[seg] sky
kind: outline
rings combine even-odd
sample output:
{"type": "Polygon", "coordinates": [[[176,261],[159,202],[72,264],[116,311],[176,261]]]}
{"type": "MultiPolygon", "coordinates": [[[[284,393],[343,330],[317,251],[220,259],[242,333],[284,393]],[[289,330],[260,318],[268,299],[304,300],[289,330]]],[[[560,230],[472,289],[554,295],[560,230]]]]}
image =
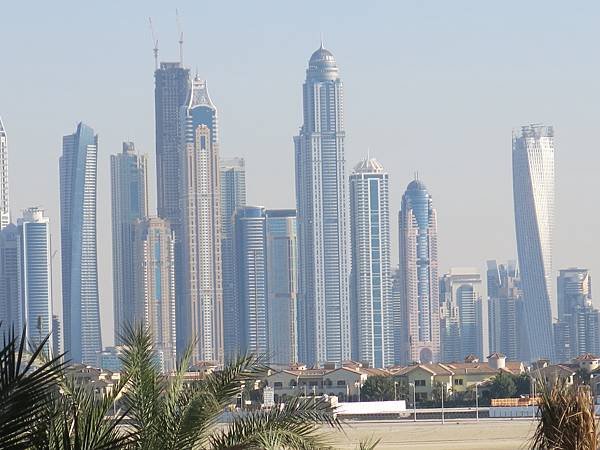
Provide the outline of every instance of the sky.
{"type": "Polygon", "coordinates": [[[153,43],[147,17],[152,17],[158,39],[161,62],[178,60],[176,7],[184,34],[184,63],[207,80],[211,97],[219,110],[222,156],[244,156],[247,168],[248,203],[273,208],[294,208],[293,138],[301,124],[301,89],[309,56],[318,47],[320,35],[337,60],[345,91],[346,158],[348,171],[370,152],[390,173],[393,261],[397,265],[397,217],[402,193],[416,173],[427,184],[438,212],[440,266],[443,273],[451,267],[478,267],[484,273],[486,260],[516,258],[511,173],[511,132],[522,125],[539,122],[555,126],[556,162],[556,214],[554,269],[579,266],[600,274],[600,212],[595,205],[600,186],[600,155],[596,138],[600,113],[599,2],[418,0],[408,1],[182,1],[26,2],[0,0],[0,115],[8,132],[11,207],[14,220],[27,206],[43,206],[51,220],[53,230],[55,313],[60,313],[60,225],[58,165],[62,136],[74,132],[77,122],[84,121],[99,133],[98,236],[101,313],[104,346],[113,343],[109,155],[120,152],[122,141],[134,140],[138,151],[150,155],[151,209],[155,210],[153,43]]]}

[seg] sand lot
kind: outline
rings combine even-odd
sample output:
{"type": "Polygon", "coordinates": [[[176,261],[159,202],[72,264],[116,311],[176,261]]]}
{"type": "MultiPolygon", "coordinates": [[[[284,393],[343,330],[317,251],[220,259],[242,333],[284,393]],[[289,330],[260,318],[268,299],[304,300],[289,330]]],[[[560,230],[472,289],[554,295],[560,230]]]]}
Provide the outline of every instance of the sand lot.
{"type": "Polygon", "coordinates": [[[372,422],[350,422],[345,430],[345,435],[341,433],[335,437],[336,448],[343,449],[355,449],[360,440],[370,436],[383,438],[377,449],[415,449],[422,450],[426,449],[439,450],[477,450],[482,449],[503,450],[526,449],[528,440],[533,432],[535,424],[529,420],[495,420],[485,419],[478,423],[474,421],[447,421],[444,426],[439,422],[372,422]]]}

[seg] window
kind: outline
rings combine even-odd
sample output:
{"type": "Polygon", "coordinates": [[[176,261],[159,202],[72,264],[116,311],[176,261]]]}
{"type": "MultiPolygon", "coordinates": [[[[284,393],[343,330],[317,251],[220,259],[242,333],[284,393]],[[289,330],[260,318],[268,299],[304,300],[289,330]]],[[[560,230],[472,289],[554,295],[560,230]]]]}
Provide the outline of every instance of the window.
{"type": "Polygon", "coordinates": [[[337,382],[337,386],[345,386],[346,384],[345,380],[338,380],[337,382]]]}
{"type": "Polygon", "coordinates": [[[274,384],[274,388],[281,388],[283,387],[283,383],[281,382],[275,382],[274,384]]]}
{"type": "Polygon", "coordinates": [[[454,385],[461,386],[464,384],[464,380],[462,379],[454,379],[454,385]]]}
{"type": "Polygon", "coordinates": [[[419,379],[421,380],[415,380],[415,386],[418,387],[422,387],[426,386],[426,380],[425,380],[419,379]]]}

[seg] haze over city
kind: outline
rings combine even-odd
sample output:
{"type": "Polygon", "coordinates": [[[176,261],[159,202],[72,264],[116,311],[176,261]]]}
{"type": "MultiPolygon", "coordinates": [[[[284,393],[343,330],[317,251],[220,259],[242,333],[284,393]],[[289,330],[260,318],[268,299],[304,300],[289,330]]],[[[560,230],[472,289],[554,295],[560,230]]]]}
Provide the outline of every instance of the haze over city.
{"type": "MultiPolygon", "coordinates": [[[[219,111],[221,156],[242,156],[246,159],[248,203],[275,208],[295,208],[293,139],[301,122],[302,87],[308,58],[319,46],[321,34],[326,48],[334,53],[344,85],[347,172],[369,153],[381,162],[390,175],[390,208],[393,266],[398,262],[397,217],[401,196],[416,171],[427,186],[437,210],[440,274],[452,266],[477,266],[483,274],[486,259],[516,259],[511,160],[511,132],[522,125],[539,122],[554,126],[556,155],[556,214],[554,270],[577,265],[598,273],[600,214],[591,206],[600,187],[595,132],[600,110],[600,66],[594,57],[600,37],[596,24],[600,6],[591,1],[568,5],[557,2],[505,2],[491,6],[469,2],[306,2],[294,6],[277,2],[197,3],[130,2],[81,8],[75,1],[29,6],[15,1],[2,6],[0,18],[0,40],[3,44],[0,83],[0,113],[8,132],[12,216],[19,217],[24,208],[40,204],[50,218],[55,251],[59,249],[60,230],[58,167],[62,136],[73,132],[77,122],[83,120],[99,134],[98,179],[98,251],[103,345],[110,345],[113,339],[109,155],[120,152],[122,141],[134,140],[138,151],[149,155],[150,204],[155,205],[154,64],[148,17],[152,18],[157,33],[160,61],[178,61],[176,6],[184,34],[184,64],[207,81],[211,96],[219,111]]],[[[59,253],[54,260],[55,313],[61,315],[59,253]]]]}

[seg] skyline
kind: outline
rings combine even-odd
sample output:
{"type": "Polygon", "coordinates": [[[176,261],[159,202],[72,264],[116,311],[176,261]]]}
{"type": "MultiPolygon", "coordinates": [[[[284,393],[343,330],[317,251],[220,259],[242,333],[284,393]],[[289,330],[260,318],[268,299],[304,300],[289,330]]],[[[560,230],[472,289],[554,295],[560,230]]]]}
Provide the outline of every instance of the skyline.
{"type": "MultiPolygon", "coordinates": [[[[402,69],[382,73],[383,66],[366,52],[366,61],[376,65],[363,70],[364,61],[353,61],[352,54],[376,44],[388,50],[391,43],[380,40],[381,35],[365,33],[363,45],[334,26],[331,34],[325,32],[326,46],[331,48],[342,69],[346,90],[347,168],[356,165],[369,147],[390,173],[390,212],[393,218],[399,209],[399,199],[414,170],[418,170],[432,193],[439,216],[440,274],[455,266],[477,266],[482,273],[486,259],[516,259],[510,164],[510,131],[522,124],[542,121],[555,126],[557,137],[557,200],[556,269],[572,266],[588,267],[594,275],[599,267],[594,257],[600,244],[591,238],[600,220],[591,213],[582,220],[573,220],[586,204],[575,195],[582,190],[595,193],[599,186],[592,173],[598,157],[588,150],[593,144],[598,92],[596,83],[574,83],[570,76],[598,78],[598,70],[566,69],[559,74],[524,64],[521,73],[506,77],[508,67],[504,66],[499,93],[508,97],[504,102],[488,102],[492,93],[477,102],[477,86],[461,89],[460,70],[435,50],[424,58],[436,56],[451,70],[425,78],[430,90],[412,87],[425,68],[409,57],[402,69]],[[499,107],[505,107],[503,119],[482,125],[478,115],[486,117],[499,107]],[[405,83],[386,84],[386,99],[376,84],[382,75],[389,80],[402,75],[405,83]],[[584,114],[564,98],[567,91],[572,102],[583,98],[591,110],[584,114]],[[466,219],[487,228],[487,235],[477,234],[463,225],[466,219]],[[561,80],[557,85],[550,104],[545,95],[557,75],[561,80]],[[389,117],[379,111],[395,99],[394,114],[389,117]],[[511,80],[525,86],[508,96],[511,80]],[[459,82],[455,93],[445,89],[447,81],[459,82]],[[367,104],[374,95],[377,108],[367,108],[367,104]],[[462,206],[466,196],[477,208],[462,206]],[[446,154],[459,163],[450,168],[446,154]],[[536,86],[526,84],[536,78],[536,86]],[[437,142],[433,135],[444,136],[437,142]]],[[[123,140],[134,140],[139,151],[150,155],[150,173],[154,172],[152,85],[153,62],[146,18],[139,10],[136,15],[125,9],[126,20],[134,20],[136,39],[122,52],[114,48],[99,73],[110,78],[99,85],[103,102],[80,81],[70,90],[51,75],[36,78],[36,84],[57,83],[52,89],[41,89],[40,113],[48,118],[31,134],[27,110],[19,108],[36,100],[26,87],[30,75],[17,71],[24,80],[11,82],[12,75],[4,73],[12,89],[0,88],[1,114],[8,133],[12,217],[33,204],[41,204],[52,221],[53,248],[58,248],[58,181],[55,168],[60,150],[60,137],[72,129],[72,123],[81,119],[93,126],[100,136],[99,159],[99,242],[110,243],[110,224],[109,203],[109,155],[117,153],[123,140]],[[131,64],[139,84],[111,78],[111,69],[118,73],[118,60],[130,50],[134,54],[131,64]],[[141,116],[123,126],[122,114],[141,116]],[[123,112],[114,107],[125,91],[123,112]],[[49,105],[59,105],[58,112],[46,113],[49,105]],[[117,80],[121,87],[114,92],[107,89],[117,80]],[[42,188],[28,179],[45,180],[42,188]]],[[[293,207],[293,188],[277,190],[268,188],[274,183],[288,182],[293,175],[292,136],[296,133],[301,101],[300,86],[307,57],[318,46],[318,29],[301,32],[288,51],[271,35],[250,51],[248,59],[259,66],[244,74],[244,58],[232,75],[223,70],[217,44],[202,60],[209,65],[202,70],[221,113],[222,156],[244,156],[247,162],[248,203],[274,207],[293,207]],[[271,48],[275,49],[284,78],[256,83],[255,77],[264,78],[268,73],[261,58],[252,59],[271,48]],[[274,109],[259,120],[246,113],[259,100],[267,101],[262,112],[274,109]],[[262,182],[260,168],[270,164],[282,166],[281,174],[270,172],[269,184],[262,182]],[[252,133],[252,128],[278,120],[282,128],[269,127],[267,132],[252,133]],[[266,99],[262,88],[273,83],[276,91],[266,99]],[[239,97],[240,87],[254,94],[239,97]],[[245,76],[254,82],[249,90],[245,76]]],[[[112,317],[112,278],[110,245],[99,246],[102,314],[104,345],[110,344],[112,317]]],[[[532,42],[534,49],[553,49],[558,54],[568,46],[576,56],[585,54],[585,46],[572,43],[588,34],[586,17],[574,9],[570,15],[580,18],[582,24],[575,36],[558,35],[570,43],[558,45],[547,33],[548,43],[532,42]]],[[[200,63],[202,50],[194,40],[193,22],[198,13],[191,5],[182,9],[186,36],[185,61],[192,67],[200,63]]],[[[170,9],[159,22],[161,47],[167,47],[164,29],[173,29],[170,50],[161,50],[161,60],[177,60],[176,38],[173,13],[170,9]]],[[[397,264],[397,226],[392,219],[392,265],[397,264]]],[[[487,64],[471,62],[474,76],[487,64]]],[[[8,45],[6,64],[11,66],[11,49],[8,45]]],[[[55,258],[54,276],[60,276],[59,264],[55,258]]],[[[517,54],[508,68],[519,67],[517,54]]],[[[61,48],[53,54],[60,64],[61,48]]],[[[12,32],[11,22],[0,33],[12,32]]],[[[456,42],[452,39],[442,48],[451,48],[456,42]]],[[[543,30],[533,23],[531,33],[543,30]]],[[[483,33],[482,40],[488,42],[490,33],[483,33]]],[[[77,79],[83,79],[86,73],[77,72],[77,79]]],[[[542,57],[534,60],[545,68],[542,57]]],[[[491,33],[499,30],[492,22],[491,33]]],[[[349,24],[357,17],[346,17],[349,24]]],[[[150,186],[151,199],[156,190],[150,186]]],[[[380,8],[379,20],[385,20],[380,8]]],[[[540,16],[539,23],[548,26],[540,16]]]]}

